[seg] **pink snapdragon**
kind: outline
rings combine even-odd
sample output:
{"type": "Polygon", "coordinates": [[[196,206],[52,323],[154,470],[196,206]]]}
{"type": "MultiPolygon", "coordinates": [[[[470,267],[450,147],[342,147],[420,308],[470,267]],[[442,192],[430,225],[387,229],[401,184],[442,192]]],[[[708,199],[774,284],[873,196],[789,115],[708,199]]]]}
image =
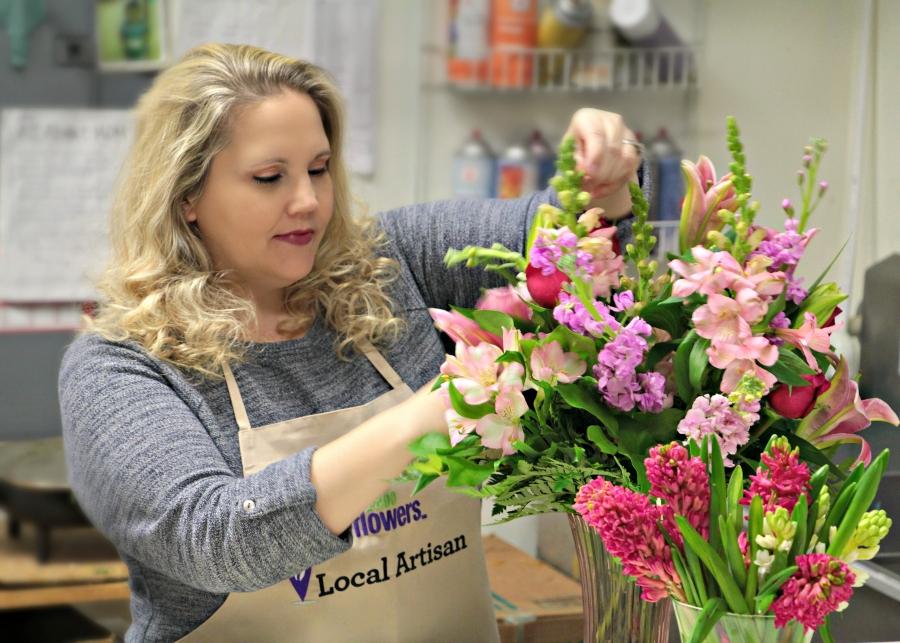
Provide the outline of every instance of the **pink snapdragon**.
{"type": "Polygon", "coordinates": [[[462,342],[470,346],[474,346],[484,342],[498,346],[502,345],[500,337],[481,328],[477,322],[456,311],[448,311],[429,307],[428,311],[434,321],[436,328],[446,334],[455,342],[462,342]]]}
{"type": "Polygon", "coordinates": [[[533,313],[531,308],[521,298],[515,288],[511,286],[505,286],[486,290],[476,304],[476,308],[484,310],[491,310],[505,313],[513,317],[521,319],[530,320],[533,313]]]}
{"type": "Polygon", "coordinates": [[[653,447],[644,462],[648,479],[651,485],[650,494],[666,502],[666,506],[672,510],[666,521],[667,532],[680,544],[682,542],[680,532],[671,518],[672,514],[682,515],[703,537],[707,539],[709,524],[708,511],[710,498],[709,479],[704,462],[698,457],[691,457],[686,449],[674,441],[670,444],[653,447]]]}
{"type": "Polygon", "coordinates": [[[586,523],[597,531],[609,552],[621,560],[624,574],[636,577],[637,585],[641,587],[643,600],[650,602],[662,601],[670,595],[680,600],[686,600],[680,578],[675,569],[670,548],[658,526],[665,513],[663,508],[653,504],[647,496],[613,484],[602,478],[596,478],[579,489],[573,508],[582,516],[586,523]]]}
{"type": "Polygon", "coordinates": [[[750,476],[751,483],[740,503],[748,506],[754,496],[760,495],[765,512],[772,512],[778,507],[784,507],[790,514],[802,493],[806,494],[809,501],[810,485],[810,474],[808,466],[799,459],[799,449],[791,449],[787,438],[782,436],[772,440],[766,450],[761,456],[761,465],[754,474],[750,476]]]}
{"type": "Polygon", "coordinates": [[[797,555],[795,562],[799,569],[785,582],[780,591],[780,595],[770,607],[775,615],[775,626],[781,628],[794,618],[801,623],[807,631],[812,632],[821,626],[829,614],[841,608],[852,596],[856,576],[846,563],[827,554],[813,553],[797,555]]]}
{"type": "Polygon", "coordinates": [[[578,240],[577,245],[577,273],[591,283],[594,296],[608,298],[612,289],[619,286],[624,264],[624,258],[615,251],[613,242],[616,232],[616,227],[607,227],[593,230],[585,237],[578,240]]]}
{"type": "Polygon", "coordinates": [[[530,363],[532,379],[545,382],[554,387],[558,382],[567,383],[575,382],[586,370],[587,365],[576,353],[564,352],[560,344],[554,340],[546,344],[535,347],[532,353],[530,363]]]}

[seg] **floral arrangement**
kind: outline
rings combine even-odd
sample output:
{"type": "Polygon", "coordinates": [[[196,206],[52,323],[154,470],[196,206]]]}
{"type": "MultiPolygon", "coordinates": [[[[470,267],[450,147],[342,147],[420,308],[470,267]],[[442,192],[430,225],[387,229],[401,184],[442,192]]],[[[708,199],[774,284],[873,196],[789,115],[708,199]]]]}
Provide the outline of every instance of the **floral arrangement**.
{"type": "Polygon", "coordinates": [[[421,488],[440,476],[465,493],[494,499],[494,513],[501,519],[551,511],[572,512],[578,489],[596,477],[645,493],[652,489],[646,462],[651,448],[677,440],[715,445],[726,466],[754,471],[772,437],[784,437],[805,463],[829,467],[833,480],[843,478],[854,464],[869,464],[872,454],[859,433],[875,419],[898,424],[898,418],[881,399],[862,400],[845,360],[833,351],[830,340],[845,294],[821,277],[806,288],[795,270],[816,231],[806,225],[828,186],[815,179],[826,145],[819,139],[806,148],[798,181],[802,194],[797,209],[786,199],[782,205],[788,217],[782,231],[755,224],[759,204],[751,201],[751,184],[736,123],[728,119],[728,145],[733,158],[729,174],[718,178],[710,159],[682,163],[687,188],[679,228],[680,255],[665,258],[662,269],[651,254],[656,241],[647,218],[647,203],[638,186],[631,184],[634,239],[618,254],[614,227],[605,224],[600,209],[586,209],[591,196],[581,189],[582,173],[576,170],[571,138],[561,145],[557,175],[552,181],[562,207],[542,205],[536,213],[525,256],[499,245],[449,250],[445,262],[492,270],[508,279],[508,287],[486,291],[474,309],[431,310],[436,326],[455,341],[455,355],[448,355],[435,385],[446,398],[448,433],[426,435],[410,446],[417,457],[409,472],[421,488]],[[853,462],[833,463],[837,445],[854,442],[860,448],[853,462]]]}
{"type": "MultiPolygon", "coordinates": [[[[762,615],[774,612],[774,625],[780,629],[795,619],[808,631],[819,629],[824,641],[831,641],[825,619],[831,613],[845,606],[853,594],[853,587],[864,584],[865,572],[852,569],[852,562],[873,558],[892,523],[883,510],[868,511],[887,463],[886,450],[868,466],[859,466],[836,487],[834,497],[826,484],[830,469],[825,464],[813,473],[784,436],[772,436],[746,489],[741,466],[734,467],[726,486],[724,463],[715,439],[700,447],[692,440],[687,447],[675,442],[652,448],[645,464],[651,487],[647,495],[598,477],[579,491],[574,507],[600,535],[607,549],[621,560],[624,572],[635,577],[645,600],[654,602],[666,597],[703,608],[691,641],[704,641],[721,614],[762,615]]],[[[730,640],[763,640],[762,632],[748,639],[746,629],[759,626],[743,619],[743,636],[728,631],[730,640]]]]}

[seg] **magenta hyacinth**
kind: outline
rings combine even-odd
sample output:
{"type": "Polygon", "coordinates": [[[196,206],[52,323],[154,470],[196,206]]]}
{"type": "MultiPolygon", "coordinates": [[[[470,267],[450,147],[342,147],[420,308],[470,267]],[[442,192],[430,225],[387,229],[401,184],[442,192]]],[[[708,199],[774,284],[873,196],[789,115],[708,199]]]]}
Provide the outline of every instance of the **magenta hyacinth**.
{"type": "MultiPolygon", "coordinates": [[[[648,479],[651,485],[650,494],[664,501],[673,513],[684,516],[692,526],[706,538],[708,534],[708,511],[710,495],[708,474],[701,457],[690,457],[688,449],[675,442],[669,444],[653,447],[644,462],[648,479]]],[[[665,526],[672,537],[681,542],[680,533],[673,522],[665,526]]]]}
{"type": "Polygon", "coordinates": [[[781,628],[791,620],[796,619],[809,631],[813,631],[822,625],[827,615],[833,612],[852,597],[855,575],[845,562],[826,554],[812,553],[797,556],[795,564],[800,568],[782,587],[780,596],[771,606],[775,616],[775,626],[781,628]]]}
{"type": "Polygon", "coordinates": [[[810,474],[808,466],[799,460],[799,448],[791,450],[787,438],[776,438],[768,449],[761,456],[762,464],[757,470],[756,474],[750,476],[751,483],[740,503],[749,505],[754,495],[761,496],[765,511],[772,511],[779,506],[791,513],[801,494],[810,494],[810,474]]]}
{"type": "Polygon", "coordinates": [[[675,570],[670,549],[657,524],[663,519],[663,508],[653,504],[647,496],[613,484],[602,478],[596,478],[579,489],[573,508],[582,516],[586,523],[598,532],[607,550],[613,555],[621,559],[624,573],[635,577],[637,585],[641,587],[643,601],[656,602],[671,595],[680,600],[685,600],[680,578],[675,570]]]}

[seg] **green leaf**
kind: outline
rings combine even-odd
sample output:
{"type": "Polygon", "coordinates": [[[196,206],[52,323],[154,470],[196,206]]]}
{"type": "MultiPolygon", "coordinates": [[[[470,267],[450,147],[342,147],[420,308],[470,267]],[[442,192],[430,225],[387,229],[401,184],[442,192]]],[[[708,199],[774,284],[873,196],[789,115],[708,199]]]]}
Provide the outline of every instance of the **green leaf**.
{"type": "Polygon", "coordinates": [[[719,620],[727,611],[725,602],[721,598],[716,597],[710,599],[705,603],[696,623],[690,639],[690,643],[703,643],[719,620]]]}
{"type": "Polygon", "coordinates": [[[473,313],[474,320],[485,330],[498,336],[502,336],[503,329],[511,329],[516,327],[512,317],[508,314],[493,310],[475,310],[473,313]]]}
{"type": "Polygon", "coordinates": [[[674,358],[674,373],[678,395],[686,405],[690,406],[696,396],[694,393],[690,383],[689,368],[689,361],[690,355],[693,345],[697,340],[698,336],[695,330],[691,330],[684,338],[679,345],[674,358]]]}
{"type": "Polygon", "coordinates": [[[798,566],[794,565],[785,568],[779,572],[768,577],[765,582],[760,588],[759,592],[759,596],[771,593],[777,593],[783,583],[787,581],[799,568],[798,566]]]}
{"type": "Polygon", "coordinates": [[[730,610],[738,614],[749,614],[748,606],[731,575],[726,564],[721,558],[683,516],[677,515],[675,519],[683,538],[690,546],[713,576],[730,610]]]}
{"type": "Polygon", "coordinates": [[[596,425],[592,425],[587,428],[586,434],[589,440],[595,444],[602,452],[609,455],[615,455],[618,451],[618,447],[612,442],[607,437],[600,426],[596,425]]]}
{"type": "Polygon", "coordinates": [[[416,484],[411,495],[415,495],[427,487],[430,483],[439,478],[439,475],[433,474],[423,474],[417,479],[416,484]]]}
{"type": "Polygon", "coordinates": [[[493,465],[489,464],[479,465],[464,459],[452,456],[444,456],[444,461],[448,468],[447,487],[453,487],[462,486],[477,487],[490,477],[494,470],[493,465]]]}
{"type": "Polygon", "coordinates": [[[708,363],[708,357],[707,350],[712,342],[705,338],[700,338],[692,346],[689,358],[689,382],[692,390],[698,392],[701,390],[703,377],[708,363]]]}
{"type": "Polygon", "coordinates": [[[504,351],[496,360],[496,362],[501,363],[505,363],[516,362],[520,364],[524,367],[526,366],[525,358],[522,353],[514,351],[504,351]]]}
{"type": "Polygon", "coordinates": [[[680,337],[687,325],[687,314],[682,300],[675,298],[670,298],[663,301],[651,301],[640,311],[640,317],[652,326],[666,331],[673,337],[680,337]]]}
{"type": "Polygon", "coordinates": [[[794,560],[796,556],[806,552],[806,548],[808,541],[807,531],[808,515],[808,503],[806,494],[801,494],[793,509],[791,518],[796,526],[796,531],[788,558],[790,560],[794,560]]]}
{"type": "Polygon", "coordinates": [[[445,433],[432,432],[421,436],[409,443],[408,448],[415,456],[424,457],[431,455],[438,449],[449,448],[450,444],[449,436],[445,433]]]}
{"type": "MultiPolygon", "coordinates": [[[[809,384],[794,367],[790,365],[789,360],[780,359],[776,363],[770,366],[763,366],[763,368],[771,373],[776,377],[778,381],[791,386],[808,386],[809,384]]],[[[805,370],[811,372],[811,371],[804,361],[803,366],[805,370]]]]}
{"type": "Polygon", "coordinates": [[[827,553],[833,556],[842,557],[847,544],[855,531],[863,514],[868,510],[876,495],[879,484],[887,466],[889,452],[886,448],[866,469],[862,475],[853,498],[846,512],[838,525],[837,533],[828,546],[827,553]]]}
{"type": "Polygon", "coordinates": [[[737,465],[733,470],[728,484],[726,504],[726,511],[735,533],[739,533],[743,531],[743,508],[740,503],[743,493],[743,471],[741,466],[737,465]]]}
{"type": "Polygon", "coordinates": [[[708,600],[708,596],[705,583],[703,570],[699,559],[696,554],[687,542],[684,542],[683,545],[685,556],[697,594],[700,603],[704,603],[708,600]]]}
{"type": "Polygon", "coordinates": [[[724,471],[724,464],[717,438],[709,438],[709,483],[710,491],[709,522],[710,544],[717,553],[725,554],[723,539],[727,536],[719,530],[720,518],[727,518],[726,505],[726,496],[727,492],[724,471]]]}
{"type": "Polygon", "coordinates": [[[658,444],[666,444],[677,437],[677,425],[683,418],[686,411],[680,409],[670,408],[656,414],[648,413],[635,413],[631,416],[620,416],[619,421],[619,429],[618,440],[619,450],[642,461],[648,456],[650,448],[658,444]]]}
{"type": "Polygon", "coordinates": [[[730,570],[738,586],[738,590],[743,592],[746,582],[746,568],[744,564],[744,560],[738,542],[738,538],[730,521],[723,515],[718,515],[718,528],[721,533],[722,544],[730,570]]]}
{"type": "Polygon", "coordinates": [[[487,415],[495,412],[494,405],[488,402],[474,405],[467,403],[462,395],[456,388],[451,379],[448,387],[451,403],[455,412],[461,416],[468,419],[479,419],[487,415]]]}
{"type": "Polygon", "coordinates": [[[813,282],[808,289],[808,292],[815,290],[833,266],[849,242],[849,237],[844,243],[828,265],[818,277],[813,282]]]}
{"type": "Polygon", "coordinates": [[[826,456],[824,452],[792,431],[788,431],[783,433],[790,443],[792,448],[797,447],[799,450],[800,459],[805,462],[821,466],[827,466],[830,472],[842,479],[846,477],[837,466],[826,456]]]}
{"type": "Polygon", "coordinates": [[[670,342],[659,342],[653,345],[649,350],[645,359],[645,365],[648,370],[652,370],[659,361],[677,349],[679,343],[668,341],[670,342]]]}
{"type": "Polygon", "coordinates": [[[602,422],[605,427],[616,437],[619,433],[619,423],[616,418],[602,403],[598,390],[582,379],[572,383],[559,383],[556,388],[565,402],[572,407],[586,411],[602,422]]]}

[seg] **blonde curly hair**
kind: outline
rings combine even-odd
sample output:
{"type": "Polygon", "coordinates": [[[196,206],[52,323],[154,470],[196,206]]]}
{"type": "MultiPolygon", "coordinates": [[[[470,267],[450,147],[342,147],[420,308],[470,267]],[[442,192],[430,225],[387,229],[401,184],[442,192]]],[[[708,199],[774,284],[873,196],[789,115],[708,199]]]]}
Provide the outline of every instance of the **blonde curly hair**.
{"type": "Polygon", "coordinates": [[[325,72],[315,65],[245,45],[208,44],[189,51],[181,61],[161,73],[137,104],[135,138],[114,198],[110,230],[112,257],[98,284],[103,300],[87,329],[115,341],[134,340],[151,354],[187,370],[218,377],[223,364],[241,360],[246,349],[247,330],[256,320],[252,302],[239,294],[227,271],[217,271],[203,243],[184,217],[183,203],[201,194],[213,157],[229,143],[230,121],[236,110],[289,89],[309,95],[318,108],[332,152],[329,165],[334,195],[334,210],[310,274],[286,288],[284,305],[288,318],[278,329],[287,334],[306,328],[319,313],[338,334],[336,352],[342,357],[362,342],[381,344],[395,339],[403,326],[384,287],[397,277],[397,261],[377,256],[376,249],[385,242],[372,216],[352,216],[347,174],[342,159],[343,117],[340,96],[325,72]]]}

